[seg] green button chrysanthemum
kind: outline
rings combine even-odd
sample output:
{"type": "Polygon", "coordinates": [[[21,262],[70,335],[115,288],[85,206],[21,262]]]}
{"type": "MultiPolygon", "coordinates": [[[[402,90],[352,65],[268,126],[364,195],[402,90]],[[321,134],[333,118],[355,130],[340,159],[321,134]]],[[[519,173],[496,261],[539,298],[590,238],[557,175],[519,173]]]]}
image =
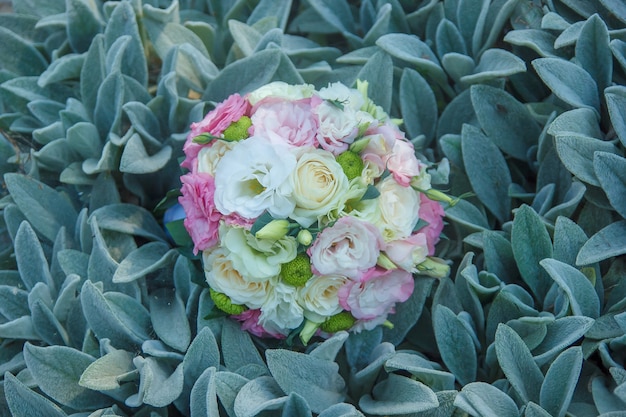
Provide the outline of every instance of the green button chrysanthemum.
{"type": "Polygon", "coordinates": [[[230,315],[237,315],[242,313],[247,309],[244,305],[233,304],[230,298],[226,294],[218,292],[210,288],[210,296],[214,303],[217,308],[226,313],[230,315]]]}
{"type": "Polygon", "coordinates": [[[311,265],[309,257],[303,253],[299,253],[293,260],[282,265],[280,274],[283,281],[288,284],[298,287],[304,285],[312,276],[311,265]]]}
{"type": "Polygon", "coordinates": [[[249,137],[248,129],[250,128],[252,124],[251,119],[247,116],[242,116],[240,119],[232,123],[227,127],[223,133],[224,139],[228,141],[238,141],[249,137]]]}
{"type": "Polygon", "coordinates": [[[321,324],[320,329],[325,332],[334,333],[343,330],[348,330],[355,324],[356,320],[349,311],[343,311],[339,313],[328,318],[325,322],[321,324]]]}
{"type": "Polygon", "coordinates": [[[356,153],[352,151],[348,150],[340,154],[336,157],[336,160],[342,168],[349,181],[361,175],[364,167],[364,163],[360,156],[356,153]]]}

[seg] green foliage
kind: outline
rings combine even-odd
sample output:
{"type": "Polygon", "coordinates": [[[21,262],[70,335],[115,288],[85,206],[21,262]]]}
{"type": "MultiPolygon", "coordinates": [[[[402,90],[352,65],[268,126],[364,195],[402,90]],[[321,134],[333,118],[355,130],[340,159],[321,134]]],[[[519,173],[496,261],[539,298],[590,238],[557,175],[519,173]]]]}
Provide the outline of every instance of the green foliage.
{"type": "Polygon", "coordinates": [[[0,366],[3,375],[0,414],[16,416],[290,416],[351,417],[381,415],[436,417],[471,416],[571,416],[622,415],[626,405],[626,262],[626,8],[617,0],[434,0],[419,2],[404,0],[237,0],[178,1],[142,0],[14,0],[11,13],[0,14],[0,306],[0,366]],[[215,104],[236,92],[243,94],[269,82],[312,83],[317,89],[337,80],[354,86],[357,79],[369,81],[368,96],[402,123],[407,136],[439,170],[431,172],[434,184],[462,200],[446,208],[445,238],[437,247],[437,255],[452,261],[452,277],[438,280],[417,276],[413,295],[389,318],[395,327],[350,334],[339,332],[324,342],[314,338],[308,346],[269,341],[252,336],[215,311],[199,260],[176,245],[164,229],[162,201],[180,185],[182,147],[192,122],[198,122],[215,104]]]}

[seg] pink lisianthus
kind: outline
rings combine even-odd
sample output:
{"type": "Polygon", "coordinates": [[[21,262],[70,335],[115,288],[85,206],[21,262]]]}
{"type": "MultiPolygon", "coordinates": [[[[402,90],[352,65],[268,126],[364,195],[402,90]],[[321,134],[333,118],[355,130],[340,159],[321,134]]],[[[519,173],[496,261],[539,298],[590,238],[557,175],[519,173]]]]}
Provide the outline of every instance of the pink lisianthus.
{"type": "Polygon", "coordinates": [[[433,256],[435,252],[435,245],[439,242],[441,233],[443,229],[443,217],[445,213],[440,203],[430,199],[423,194],[420,194],[420,202],[419,217],[429,224],[418,231],[426,235],[428,250],[428,255],[433,256]]]}
{"type": "Polygon", "coordinates": [[[403,140],[396,140],[393,146],[390,154],[386,161],[386,168],[390,171],[397,183],[405,187],[409,186],[412,178],[419,175],[421,171],[421,165],[415,155],[414,147],[410,142],[403,140]]]}
{"type": "Polygon", "coordinates": [[[216,209],[214,202],[214,195],[215,189],[214,180],[211,175],[203,173],[188,173],[181,177],[182,186],[181,188],[182,196],[179,197],[179,203],[183,206],[186,216],[183,223],[190,235],[194,243],[194,254],[211,247],[217,243],[219,238],[218,232],[220,219],[222,218],[222,214],[216,209]]]}
{"type": "Polygon", "coordinates": [[[283,334],[270,332],[260,325],[258,321],[261,314],[261,309],[250,309],[245,311],[240,314],[231,316],[234,319],[241,322],[241,329],[249,332],[256,336],[261,337],[271,337],[279,339],[284,339],[285,337],[283,334]]]}
{"type": "Polygon", "coordinates": [[[358,122],[356,111],[347,106],[342,109],[327,101],[323,101],[319,102],[319,97],[312,97],[313,111],[318,119],[318,129],[316,137],[320,146],[334,155],[337,155],[347,150],[358,134],[358,122]]]}
{"type": "Polygon", "coordinates": [[[199,122],[191,124],[191,130],[183,147],[186,157],[182,164],[183,167],[193,171],[196,165],[195,161],[201,148],[208,145],[203,145],[193,142],[194,138],[203,133],[208,133],[215,136],[219,136],[233,123],[249,113],[250,107],[249,103],[242,97],[238,94],[233,94],[224,101],[220,103],[199,122]]]}
{"type": "Polygon", "coordinates": [[[387,242],[385,253],[390,260],[399,267],[410,272],[417,272],[416,266],[424,261],[429,253],[428,240],[426,233],[415,233],[407,238],[387,242]]]}
{"type": "Polygon", "coordinates": [[[251,117],[252,125],[249,134],[263,137],[275,144],[282,143],[295,147],[312,147],[316,145],[317,120],[311,111],[311,100],[308,98],[292,101],[274,97],[269,97],[263,99],[254,106],[251,117]]]}
{"type": "Polygon", "coordinates": [[[338,296],[341,306],[359,320],[370,320],[385,316],[390,312],[397,302],[404,302],[410,297],[414,288],[414,280],[411,273],[402,269],[386,270],[375,266],[365,273],[359,281],[348,280],[339,290],[338,296]]]}
{"type": "Polygon", "coordinates": [[[364,272],[373,267],[376,263],[381,250],[384,246],[384,240],[378,228],[369,222],[348,216],[340,218],[332,227],[325,228],[317,237],[315,241],[308,251],[311,261],[313,271],[318,275],[342,275],[357,281],[364,272]]]}

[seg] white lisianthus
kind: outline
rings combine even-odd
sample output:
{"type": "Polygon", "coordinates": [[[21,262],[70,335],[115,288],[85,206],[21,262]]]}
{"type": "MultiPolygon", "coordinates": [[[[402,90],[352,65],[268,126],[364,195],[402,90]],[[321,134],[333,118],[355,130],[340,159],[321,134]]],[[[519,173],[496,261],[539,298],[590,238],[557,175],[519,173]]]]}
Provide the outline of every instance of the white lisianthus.
{"type": "Polygon", "coordinates": [[[295,208],[290,217],[304,227],[308,227],[316,221],[319,216],[326,215],[333,208],[340,206],[345,200],[349,184],[348,180],[343,170],[330,152],[320,149],[311,149],[300,156],[290,178],[295,204],[295,208]]]}
{"type": "Polygon", "coordinates": [[[271,280],[272,288],[265,303],[261,308],[261,314],[258,321],[263,328],[272,333],[277,333],[287,335],[291,329],[297,328],[301,324],[304,319],[304,310],[297,302],[297,291],[296,287],[285,284],[277,280],[271,280]]]}
{"type": "Polygon", "coordinates": [[[281,81],[276,81],[265,85],[255,90],[247,95],[248,102],[253,106],[261,100],[267,97],[273,97],[282,98],[288,100],[297,100],[311,97],[315,91],[315,87],[310,84],[291,85],[281,81]]]}
{"type": "Polygon", "coordinates": [[[336,83],[331,83],[326,87],[320,89],[318,94],[320,98],[337,102],[341,104],[346,110],[346,107],[355,111],[360,110],[365,103],[363,96],[357,89],[350,88],[340,82],[334,82],[336,83]]]}
{"type": "Polygon", "coordinates": [[[215,170],[222,157],[233,148],[235,142],[230,142],[222,140],[215,140],[211,147],[203,147],[198,154],[198,165],[197,170],[201,173],[205,173],[215,176],[215,170]]]}
{"type": "Polygon", "coordinates": [[[393,240],[400,239],[410,236],[419,219],[420,198],[419,193],[410,187],[405,187],[397,183],[392,176],[388,176],[381,181],[376,186],[381,195],[375,200],[367,200],[363,202],[363,209],[360,217],[364,218],[377,226],[380,230],[386,242],[393,240]]]}
{"type": "Polygon", "coordinates": [[[268,291],[270,290],[269,281],[250,281],[243,277],[234,267],[228,256],[229,251],[221,246],[212,251],[203,251],[203,262],[206,280],[210,287],[216,291],[227,295],[231,300],[235,304],[245,305],[252,309],[259,308],[264,304],[268,296],[268,291]]]}
{"type": "Polygon", "coordinates": [[[260,137],[255,136],[236,143],[231,151],[225,154],[218,163],[215,172],[215,205],[220,212],[226,215],[235,213],[247,219],[253,219],[259,216],[266,210],[273,216],[277,218],[284,218],[291,214],[295,205],[292,196],[292,188],[289,178],[296,164],[296,158],[286,147],[272,144],[260,137]]]}
{"type": "Polygon", "coordinates": [[[352,108],[346,105],[342,109],[327,101],[323,101],[312,110],[318,116],[319,125],[317,135],[317,139],[321,147],[331,152],[336,155],[345,151],[354,140],[358,133],[359,121],[357,118],[357,112],[352,108]]]}
{"type": "Polygon", "coordinates": [[[266,281],[279,275],[281,268],[281,264],[291,261],[297,256],[297,242],[295,238],[291,236],[285,236],[278,240],[258,239],[245,229],[238,227],[223,227],[221,231],[221,238],[222,244],[229,252],[228,257],[232,262],[234,268],[249,281],[260,282],[266,281]]]}
{"type": "Polygon", "coordinates": [[[306,282],[304,286],[299,288],[298,293],[298,302],[304,309],[304,314],[305,318],[316,323],[322,323],[325,319],[342,311],[343,309],[339,303],[338,293],[339,289],[347,281],[346,277],[338,275],[323,275],[321,276],[314,276],[306,282]]]}

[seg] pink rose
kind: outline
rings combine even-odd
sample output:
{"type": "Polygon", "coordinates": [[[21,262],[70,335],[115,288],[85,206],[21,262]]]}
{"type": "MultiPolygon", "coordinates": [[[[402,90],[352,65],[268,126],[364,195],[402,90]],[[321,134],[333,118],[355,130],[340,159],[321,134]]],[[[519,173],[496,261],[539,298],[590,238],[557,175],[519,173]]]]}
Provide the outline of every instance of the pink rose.
{"type": "Polygon", "coordinates": [[[261,337],[271,337],[279,339],[284,339],[285,337],[283,334],[270,332],[258,323],[259,318],[261,314],[261,309],[250,309],[245,311],[240,314],[231,316],[234,319],[241,322],[241,329],[249,332],[256,336],[261,337]]]}
{"type": "Polygon", "coordinates": [[[193,138],[203,133],[208,133],[215,136],[219,136],[234,122],[238,120],[249,112],[250,106],[248,102],[238,94],[233,94],[224,101],[220,103],[199,122],[191,124],[191,130],[183,147],[186,158],[181,165],[194,172],[196,164],[195,162],[200,149],[206,146],[193,142],[193,138]]]}
{"type": "Polygon", "coordinates": [[[381,250],[384,246],[384,240],[378,228],[371,223],[349,216],[340,218],[332,227],[325,228],[318,236],[308,251],[314,272],[318,275],[342,275],[354,279],[359,279],[361,275],[375,265],[381,250]]]}
{"type": "Polygon", "coordinates": [[[412,178],[419,175],[421,170],[421,165],[415,155],[414,147],[410,142],[403,140],[396,140],[392,148],[391,153],[386,161],[386,166],[393,176],[397,183],[408,188],[412,178]]]}
{"type": "Polygon", "coordinates": [[[262,100],[253,107],[251,119],[253,123],[249,133],[252,135],[262,136],[272,143],[284,143],[296,147],[314,147],[316,144],[315,137],[317,130],[317,120],[311,111],[311,99],[304,99],[292,101],[274,97],[269,97],[262,100]]]}
{"type": "Polygon", "coordinates": [[[445,213],[440,203],[435,201],[431,200],[423,194],[420,194],[420,202],[419,217],[429,224],[418,231],[426,235],[428,250],[428,255],[430,256],[434,255],[436,243],[440,240],[440,236],[444,226],[443,223],[443,217],[445,213]]]}
{"type": "Polygon", "coordinates": [[[425,233],[415,233],[407,238],[395,240],[387,243],[385,253],[389,259],[399,267],[410,272],[417,272],[416,266],[424,261],[429,253],[428,239],[425,233]]]}
{"type": "Polygon", "coordinates": [[[339,290],[338,294],[340,305],[357,319],[370,320],[385,316],[391,311],[397,302],[404,302],[410,297],[414,288],[414,281],[411,273],[401,269],[387,270],[376,267],[365,273],[360,281],[354,281],[348,280],[339,290]]]}
{"type": "Polygon", "coordinates": [[[211,175],[203,173],[188,173],[181,177],[182,186],[181,188],[182,196],[179,197],[179,202],[183,207],[186,214],[184,225],[191,237],[194,243],[194,254],[201,250],[209,248],[218,242],[218,234],[219,222],[222,216],[220,212],[216,209],[213,198],[215,190],[214,180],[211,175]]]}

